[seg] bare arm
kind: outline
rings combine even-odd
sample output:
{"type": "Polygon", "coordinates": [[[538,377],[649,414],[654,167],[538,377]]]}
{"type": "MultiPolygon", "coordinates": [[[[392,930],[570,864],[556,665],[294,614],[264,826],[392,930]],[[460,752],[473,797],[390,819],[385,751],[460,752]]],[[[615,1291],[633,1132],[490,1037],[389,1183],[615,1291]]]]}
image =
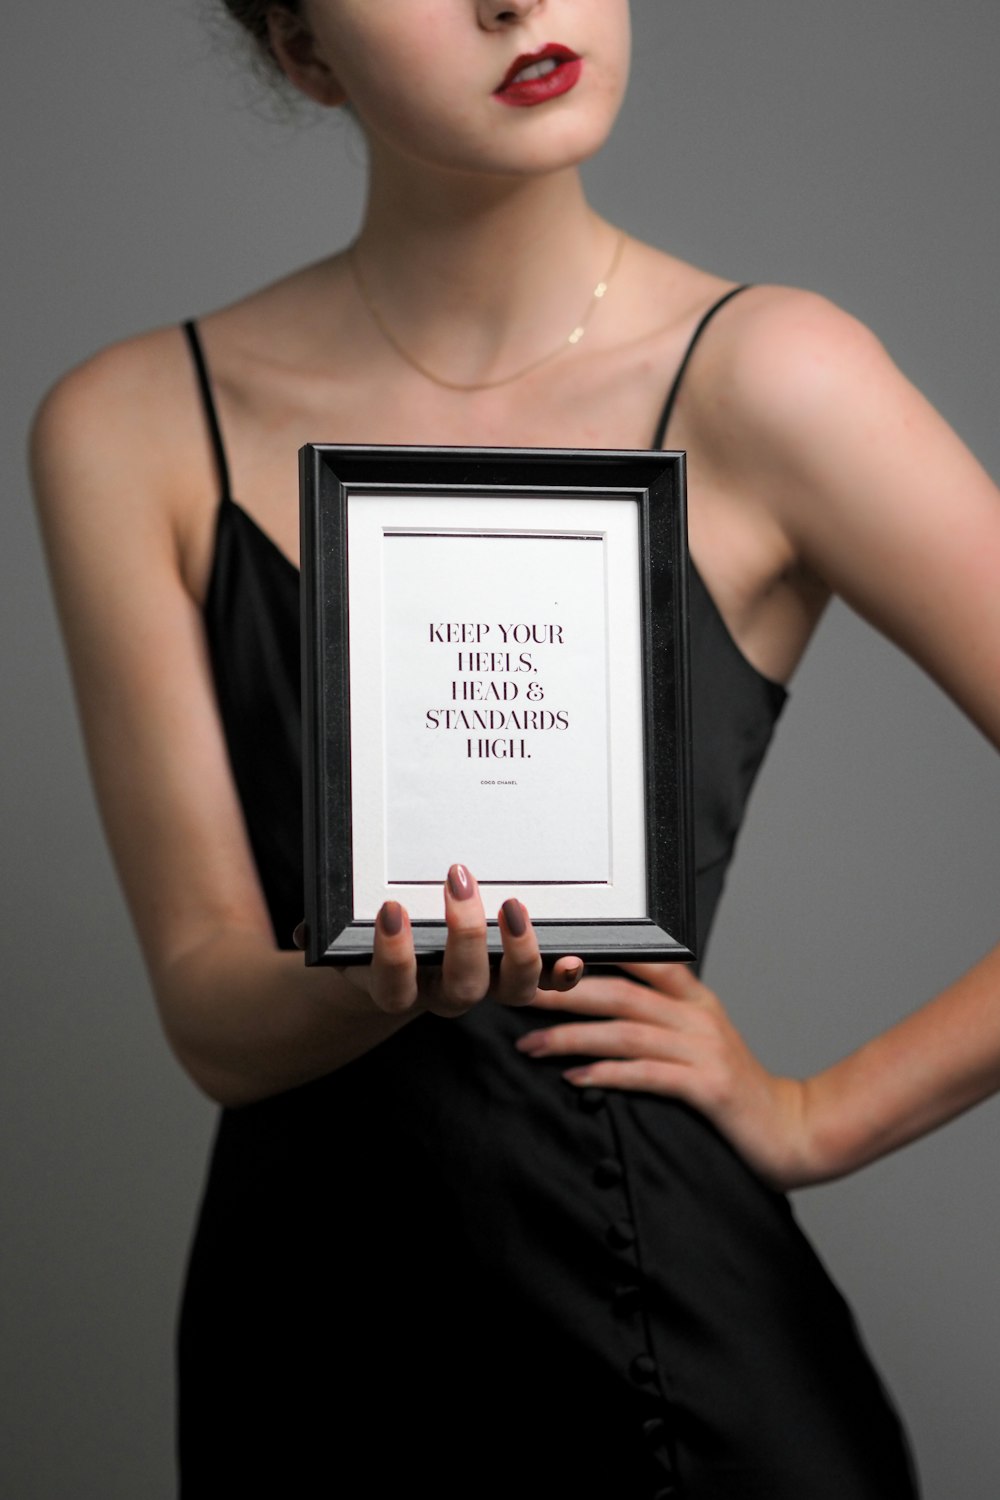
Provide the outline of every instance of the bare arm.
{"type": "MultiPolygon", "coordinates": [[[[780,528],[792,563],[833,589],[926,668],[996,746],[1000,739],[1000,494],[954,433],[900,374],[871,335],[843,314],[809,295],[762,289],[748,297],[724,337],[712,342],[692,390],[692,424],[700,427],[719,485],[738,491],[780,528]]],[[[752,1056],[711,991],[688,973],[647,967],[633,971],[646,983],[584,981],[571,1006],[600,1020],[530,1033],[521,1045],[535,1056],[581,1052],[600,1060],[570,1072],[573,1082],[664,1092],[684,1098],[706,1112],[763,1175],[781,1187],[839,1176],[932,1129],[1000,1088],[1000,946],[930,1002],[835,1065],[806,1081],[774,1077],[752,1056]]],[[[561,998],[549,995],[538,1002],[558,1011],[561,998]]]]}
{"type": "MultiPolygon", "coordinates": [[[[786,368],[798,366],[799,377],[775,382],[787,406],[772,413],[771,424],[786,420],[797,438],[775,461],[777,513],[800,557],[866,618],[908,652],[952,697],[995,746],[1000,747],[1000,492],[950,428],[901,375],[870,333],[817,299],[806,298],[800,311],[786,311],[785,337],[792,351],[786,368]]],[[[806,1114],[811,1127],[813,1170],[839,1173],[861,1165],[935,1127],[1000,1088],[1000,945],[942,993],[887,1032],[806,1084],[806,1114]]],[[[776,425],[763,425],[763,445],[778,454],[776,425]]]]}
{"type": "MultiPolygon", "coordinates": [[[[490,984],[483,910],[474,881],[470,900],[443,895],[449,933],[446,967],[418,983],[406,914],[397,933],[377,928],[374,966],[347,971],[307,970],[297,954],[277,951],[247,840],[215,703],[199,608],[183,579],[177,520],[185,492],[205,493],[204,444],[179,338],[172,329],[108,351],[63,380],[43,405],[33,431],[32,461],[39,508],[97,795],[114,855],[144,951],[164,1027],[175,1052],[196,1082],[219,1103],[241,1104],[310,1080],[370,1050],[427,1008],[453,1015],[482,997],[490,984]]],[[[520,935],[501,922],[506,954],[493,993],[508,1004],[533,997],[540,967],[530,922],[520,935]]]]}

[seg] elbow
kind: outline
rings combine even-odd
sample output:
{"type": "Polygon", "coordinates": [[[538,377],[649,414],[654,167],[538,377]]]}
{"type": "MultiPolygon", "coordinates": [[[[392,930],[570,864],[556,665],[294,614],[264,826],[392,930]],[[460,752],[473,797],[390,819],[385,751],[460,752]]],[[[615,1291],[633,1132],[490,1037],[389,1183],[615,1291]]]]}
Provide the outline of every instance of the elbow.
{"type": "Polygon", "coordinates": [[[239,1076],[220,1068],[191,1049],[180,1046],[175,1040],[171,1038],[171,1048],[179,1064],[201,1094],[213,1104],[223,1109],[237,1109],[266,1097],[269,1091],[244,1076],[239,1076]]]}
{"type": "Polygon", "coordinates": [[[236,1109],[258,1101],[275,1091],[245,1069],[237,1071],[222,1064],[182,1028],[168,1022],[163,1025],[166,1038],[176,1061],[200,1093],[211,1103],[223,1109],[236,1109]]]}

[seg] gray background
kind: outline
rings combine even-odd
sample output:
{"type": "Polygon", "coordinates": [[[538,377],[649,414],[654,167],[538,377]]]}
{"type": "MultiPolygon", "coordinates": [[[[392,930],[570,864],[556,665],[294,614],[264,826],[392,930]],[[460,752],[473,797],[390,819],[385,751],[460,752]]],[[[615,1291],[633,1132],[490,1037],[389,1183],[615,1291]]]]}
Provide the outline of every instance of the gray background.
{"type": "MultiPolygon", "coordinates": [[[[171,1492],[171,1341],[175,1299],[214,1116],[165,1049],[95,819],[29,505],[22,456],[28,414],[57,373],[115,337],[206,309],[342,242],[353,230],[360,200],[361,152],[348,127],[283,125],[206,33],[202,3],[37,0],[6,17],[4,56],[3,574],[4,1034],[2,1049],[2,1426],[0,1490],[13,1497],[167,1497],[171,1492]]],[[[636,0],[637,62],[633,93],[616,140],[588,175],[596,204],[636,232],[730,277],[815,286],[867,320],[995,474],[1000,471],[996,394],[998,200],[996,87],[1000,18],[995,0],[698,0],[636,0]]],[[[833,1059],[925,997],[987,948],[995,933],[1000,847],[994,754],[933,686],[866,627],[835,607],[795,681],[793,701],[757,795],[707,973],[770,1066],[807,1071],[833,1059]]],[[[994,1500],[1000,1486],[1000,1274],[997,1263],[996,1102],[847,1182],[799,1194],[799,1211],[853,1302],[913,1431],[929,1497],[994,1500]]]]}

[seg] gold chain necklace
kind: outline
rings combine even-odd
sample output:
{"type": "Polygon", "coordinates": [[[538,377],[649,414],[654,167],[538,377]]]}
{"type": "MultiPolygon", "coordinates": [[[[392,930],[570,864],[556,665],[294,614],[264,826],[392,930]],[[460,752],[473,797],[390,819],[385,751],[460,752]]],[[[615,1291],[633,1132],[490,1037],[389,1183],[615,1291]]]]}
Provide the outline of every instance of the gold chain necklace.
{"type": "Polygon", "coordinates": [[[469,392],[493,389],[516,381],[539,368],[582,340],[589,322],[597,306],[607,293],[620,264],[626,241],[625,232],[619,231],[612,260],[605,275],[594,288],[584,312],[569,336],[553,349],[507,376],[487,381],[467,383],[455,382],[437,375],[419,361],[402,345],[386,323],[367,287],[358,261],[356,243],[351,245],[348,251],[348,262],[360,297],[382,335],[400,357],[414,369],[435,384],[448,390],[469,392]]]}

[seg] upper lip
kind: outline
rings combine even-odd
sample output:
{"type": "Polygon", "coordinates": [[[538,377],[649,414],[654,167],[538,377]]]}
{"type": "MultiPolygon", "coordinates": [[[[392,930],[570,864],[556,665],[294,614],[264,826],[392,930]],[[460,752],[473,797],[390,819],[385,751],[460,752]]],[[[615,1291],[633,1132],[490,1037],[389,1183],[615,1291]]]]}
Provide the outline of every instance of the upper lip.
{"type": "Polygon", "coordinates": [[[578,60],[578,55],[571,49],[560,44],[548,44],[533,53],[522,54],[513,61],[495,92],[501,92],[509,86],[522,69],[550,58],[559,62],[578,60]]]}

